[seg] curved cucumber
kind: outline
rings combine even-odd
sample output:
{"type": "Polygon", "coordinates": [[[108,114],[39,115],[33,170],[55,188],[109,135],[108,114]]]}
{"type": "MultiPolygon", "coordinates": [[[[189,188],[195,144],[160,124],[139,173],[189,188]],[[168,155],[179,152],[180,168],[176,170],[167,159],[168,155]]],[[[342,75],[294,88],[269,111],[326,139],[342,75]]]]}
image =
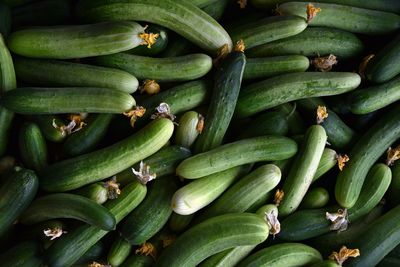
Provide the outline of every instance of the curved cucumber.
{"type": "Polygon", "coordinates": [[[308,72],[304,73],[293,73],[277,76],[260,82],[254,83],[242,89],[237,102],[236,111],[237,117],[247,117],[255,114],[259,112],[291,101],[310,97],[335,95],[342,94],[355,89],[359,86],[361,79],[359,75],[354,73],[338,72],[308,72]]]}
{"type": "Polygon", "coordinates": [[[0,100],[0,104],[9,109],[17,113],[26,114],[48,114],[71,113],[121,113],[131,110],[136,104],[135,99],[127,93],[111,90],[104,88],[80,87],[48,88],[29,87],[8,91],[0,100]]]}
{"type": "Polygon", "coordinates": [[[146,32],[155,34],[159,34],[158,35],[155,42],[150,49],[147,44],[142,44],[126,52],[137,55],[146,56],[153,56],[158,55],[164,51],[168,44],[168,31],[164,27],[157,25],[148,25],[147,29],[146,27],[146,32]]]}
{"type": "Polygon", "coordinates": [[[16,245],[9,249],[4,253],[0,254],[0,258],[2,265],[6,266],[21,267],[38,267],[42,266],[42,262],[39,256],[40,252],[40,246],[38,243],[31,241],[26,241],[16,245]]]}
{"type": "Polygon", "coordinates": [[[111,264],[114,267],[120,266],[128,257],[132,249],[132,248],[131,244],[122,237],[118,235],[112,244],[107,256],[107,262],[111,264]]]}
{"type": "Polygon", "coordinates": [[[190,148],[196,140],[199,135],[202,131],[202,127],[198,124],[204,123],[204,119],[201,114],[194,111],[188,111],[182,115],[179,121],[178,126],[176,130],[175,137],[175,144],[183,147],[190,148]]]}
{"type": "Polygon", "coordinates": [[[177,175],[189,179],[196,179],[237,166],[260,161],[267,161],[287,159],[293,156],[297,151],[297,144],[292,140],[288,138],[279,136],[261,136],[242,140],[226,144],[206,152],[201,153],[184,160],[181,164],[179,164],[176,170],[177,175]]]}
{"type": "Polygon", "coordinates": [[[337,152],[329,148],[325,148],[324,150],[320,161],[316,172],[313,178],[313,182],[314,182],[320,178],[323,175],[337,165],[337,152]]]}
{"type": "Polygon", "coordinates": [[[38,125],[31,123],[26,123],[20,128],[19,140],[19,144],[20,154],[23,162],[26,167],[34,170],[39,171],[44,168],[47,164],[47,147],[46,142],[44,138],[38,125]]]}
{"type": "Polygon", "coordinates": [[[153,121],[139,131],[135,134],[123,140],[108,147],[102,149],[53,164],[43,170],[41,174],[41,187],[47,191],[65,191],[75,189],[87,184],[95,182],[111,176],[129,167],[154,153],[164,146],[171,136],[174,128],[173,124],[170,120],[162,118],[153,121]]]}
{"type": "Polygon", "coordinates": [[[59,116],[55,115],[36,115],[34,116],[28,117],[35,123],[39,126],[42,133],[47,140],[53,142],[60,142],[64,140],[66,136],[64,132],[59,129],[54,127],[53,122],[57,125],[64,125],[66,122],[62,120],[59,116]]]}
{"type": "Polygon", "coordinates": [[[80,188],[72,192],[75,194],[77,194],[85,197],[101,205],[105,203],[108,199],[109,190],[108,189],[102,182],[97,182],[99,183],[94,183],[80,188]]]}
{"type": "Polygon", "coordinates": [[[239,246],[232,249],[229,249],[216,254],[215,254],[204,261],[198,266],[200,267],[233,267],[237,264],[248,255],[249,255],[252,250],[257,246],[254,245],[251,245],[247,246],[239,246]]]}
{"type": "Polygon", "coordinates": [[[300,208],[301,209],[316,209],[324,207],[329,201],[329,192],[324,188],[320,187],[316,187],[309,190],[304,197],[301,203],[300,208]]]}
{"type": "Polygon", "coordinates": [[[240,130],[241,134],[239,136],[240,139],[260,136],[267,135],[279,135],[286,136],[289,131],[289,124],[288,120],[287,115],[282,112],[272,111],[268,111],[270,112],[265,112],[256,117],[248,122],[245,129],[240,130]]]}

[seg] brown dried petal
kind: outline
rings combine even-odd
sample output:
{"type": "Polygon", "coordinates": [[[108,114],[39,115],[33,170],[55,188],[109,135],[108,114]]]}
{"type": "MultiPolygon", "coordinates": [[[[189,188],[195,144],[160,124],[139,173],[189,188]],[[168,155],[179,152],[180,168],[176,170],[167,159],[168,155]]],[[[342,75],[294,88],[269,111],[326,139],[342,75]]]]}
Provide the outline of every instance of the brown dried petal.
{"type": "Polygon", "coordinates": [[[329,257],[329,259],[336,261],[338,264],[342,266],[345,261],[350,257],[354,257],[353,258],[360,256],[360,252],[359,249],[349,249],[345,246],[342,246],[342,247],[339,252],[333,252],[329,257]]]}

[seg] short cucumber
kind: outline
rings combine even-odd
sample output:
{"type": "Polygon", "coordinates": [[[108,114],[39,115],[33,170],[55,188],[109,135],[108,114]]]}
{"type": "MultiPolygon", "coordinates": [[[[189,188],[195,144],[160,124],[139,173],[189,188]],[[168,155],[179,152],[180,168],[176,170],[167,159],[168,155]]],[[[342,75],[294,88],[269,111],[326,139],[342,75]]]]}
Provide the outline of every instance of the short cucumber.
{"type": "Polygon", "coordinates": [[[236,116],[241,118],[250,116],[267,109],[292,101],[310,97],[335,95],[342,94],[355,89],[359,86],[361,79],[358,74],[345,72],[307,72],[305,73],[293,73],[277,76],[260,82],[254,83],[243,88],[239,96],[236,108],[236,116]]]}
{"type": "Polygon", "coordinates": [[[304,197],[301,203],[300,208],[301,209],[316,209],[324,207],[329,201],[329,193],[325,188],[321,187],[317,187],[309,190],[304,197]]]}
{"type": "Polygon", "coordinates": [[[136,104],[135,99],[127,93],[104,88],[84,87],[43,88],[35,87],[25,87],[10,91],[3,96],[0,100],[0,104],[9,109],[17,113],[26,114],[48,114],[71,113],[81,113],[85,112],[94,113],[121,113],[131,110],[136,104]]]}
{"type": "Polygon", "coordinates": [[[19,55],[28,57],[41,58],[66,59],[81,58],[111,54],[131,49],[139,45],[144,40],[138,36],[145,30],[142,26],[133,21],[117,21],[113,22],[107,22],[83,25],[55,26],[27,28],[12,33],[8,39],[8,45],[11,51],[19,55]]]}
{"type": "Polygon", "coordinates": [[[168,36],[168,31],[164,27],[157,25],[153,24],[149,24],[145,31],[148,33],[157,34],[159,35],[156,39],[155,43],[149,48],[147,44],[142,44],[126,52],[137,55],[146,56],[157,56],[164,51],[168,44],[169,39],[168,36]]]}
{"type": "Polygon", "coordinates": [[[153,121],[135,134],[121,141],[110,146],[93,152],[55,163],[44,169],[41,174],[41,187],[47,191],[65,191],[75,189],[87,184],[95,182],[111,176],[127,168],[158,151],[162,147],[163,147],[170,138],[174,128],[173,123],[168,119],[162,118],[153,121]]]}
{"type": "Polygon", "coordinates": [[[310,27],[297,35],[280,40],[279,40],[249,49],[245,54],[249,57],[257,57],[276,56],[291,55],[318,56],[325,56],[333,53],[340,60],[344,60],[358,56],[363,52],[364,46],[361,40],[355,35],[351,33],[336,29],[320,27],[310,27]]]}
{"type": "Polygon", "coordinates": [[[262,137],[257,137],[245,139],[223,145],[219,147],[196,155],[184,160],[183,162],[179,164],[176,170],[177,175],[189,179],[196,179],[215,173],[226,170],[233,167],[249,163],[261,161],[268,161],[286,159],[292,157],[297,151],[297,144],[292,140],[288,138],[280,136],[260,136],[262,137]]]}
{"type": "Polygon", "coordinates": [[[388,147],[400,137],[400,121],[396,119],[396,114],[399,114],[400,110],[400,104],[392,108],[389,112],[366,131],[353,147],[348,155],[350,159],[345,168],[339,174],[336,182],[335,195],[337,202],[343,207],[350,208],[355,204],[358,198],[366,176],[371,167],[388,148],[388,147]]]}
{"type": "Polygon", "coordinates": [[[161,255],[156,265],[161,267],[168,266],[195,266],[208,257],[219,252],[232,247],[247,245],[256,245],[266,240],[269,233],[269,229],[267,223],[257,215],[248,213],[236,214],[238,213],[232,213],[211,218],[191,228],[178,237],[161,255]]]}
{"type": "Polygon", "coordinates": [[[204,119],[201,114],[195,111],[189,111],[184,113],[179,120],[178,126],[175,133],[175,144],[183,147],[190,148],[196,140],[200,133],[202,132],[203,128],[200,124],[204,123],[204,119]]]}
{"type": "Polygon", "coordinates": [[[12,22],[11,12],[10,8],[5,4],[1,2],[0,3],[0,33],[3,37],[7,37],[11,29],[11,20],[12,22]]]}
{"type": "Polygon", "coordinates": [[[39,126],[44,136],[48,141],[55,142],[59,142],[63,141],[66,137],[65,133],[59,129],[55,127],[54,128],[54,124],[59,126],[60,125],[65,125],[66,122],[62,120],[59,116],[55,115],[34,115],[36,116],[31,116],[29,119],[31,120],[39,126]]]}
{"type": "Polygon", "coordinates": [[[138,87],[138,80],[132,75],[121,70],[71,62],[63,61],[39,59],[32,59],[20,57],[15,57],[15,69],[18,79],[27,83],[47,86],[86,87],[95,87],[108,88],[129,93],[135,92],[138,87]]]}
{"type": "Polygon", "coordinates": [[[101,205],[105,203],[108,199],[108,194],[109,192],[103,182],[98,182],[80,188],[72,192],[75,194],[77,194],[85,197],[101,205]]]}
{"type": "Polygon", "coordinates": [[[297,243],[283,243],[275,245],[262,249],[246,258],[238,264],[238,267],[278,267],[307,266],[317,262],[322,261],[322,257],[320,253],[315,249],[309,246],[303,244],[297,243]]]}
{"type": "Polygon", "coordinates": [[[40,245],[33,241],[28,241],[17,244],[6,251],[0,254],[0,261],[3,266],[24,267],[38,267],[43,266],[41,260],[39,256],[40,252],[40,245]]]}
{"type": "Polygon", "coordinates": [[[320,178],[323,175],[337,165],[337,152],[329,148],[325,148],[322,155],[316,172],[313,178],[313,182],[314,182],[320,178]]]}
{"type": "Polygon", "coordinates": [[[160,58],[148,57],[124,53],[119,53],[115,54],[109,55],[94,58],[94,63],[104,66],[123,70],[133,75],[139,79],[153,79],[159,82],[166,82],[189,81],[202,77],[210,71],[212,67],[212,58],[205,54],[193,54],[170,58],[160,58]]]}
{"type": "Polygon", "coordinates": [[[43,135],[40,130],[39,126],[33,123],[26,123],[20,128],[19,139],[19,146],[21,158],[25,166],[36,171],[39,171],[44,168],[47,164],[47,147],[46,142],[43,135]]]}
{"type": "Polygon", "coordinates": [[[170,217],[169,220],[168,224],[169,228],[170,229],[174,232],[178,233],[183,231],[187,229],[187,228],[191,222],[194,216],[194,214],[186,215],[181,215],[177,213],[173,212],[170,217]]]}
{"type": "Polygon", "coordinates": [[[282,112],[274,111],[269,111],[262,113],[253,119],[249,121],[245,129],[240,130],[241,134],[240,133],[239,138],[247,138],[260,136],[267,135],[279,135],[286,136],[289,131],[289,123],[287,117],[287,115],[282,112]]]}
{"type": "Polygon", "coordinates": [[[150,22],[164,26],[176,32],[205,50],[214,54],[224,45],[227,44],[229,51],[232,47],[232,42],[227,32],[211,17],[199,8],[188,2],[168,0],[161,1],[155,0],[103,0],[94,2],[87,0],[80,0],[77,7],[79,17],[87,21],[127,20],[134,20],[150,22]]]}
{"type": "Polygon", "coordinates": [[[130,243],[126,241],[123,237],[119,236],[117,236],[112,244],[110,249],[107,255],[107,262],[111,264],[114,267],[120,266],[128,257],[132,249],[132,247],[130,243]]]}

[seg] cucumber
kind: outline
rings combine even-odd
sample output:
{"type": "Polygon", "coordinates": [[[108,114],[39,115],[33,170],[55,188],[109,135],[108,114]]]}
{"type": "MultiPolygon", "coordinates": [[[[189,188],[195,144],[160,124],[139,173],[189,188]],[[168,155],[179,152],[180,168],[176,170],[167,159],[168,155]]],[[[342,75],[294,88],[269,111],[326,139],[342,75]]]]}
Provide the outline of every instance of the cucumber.
{"type": "Polygon", "coordinates": [[[289,132],[293,135],[300,135],[304,134],[306,130],[306,126],[304,121],[297,110],[297,106],[294,102],[294,104],[289,103],[285,103],[285,104],[280,105],[275,109],[279,112],[286,115],[286,118],[289,124],[288,123],[289,128],[289,132]]]}
{"type": "Polygon", "coordinates": [[[0,104],[9,109],[17,113],[26,114],[48,114],[71,113],[122,113],[131,110],[136,104],[134,98],[127,93],[111,90],[105,88],[83,87],[44,88],[34,87],[25,87],[7,92],[0,100],[0,104]]]}
{"type": "Polygon", "coordinates": [[[90,152],[94,149],[105,136],[108,128],[114,115],[105,113],[106,114],[94,114],[89,117],[86,125],[79,131],[74,133],[67,138],[63,144],[63,151],[67,154],[71,156],[75,156],[90,152]]]}
{"type": "Polygon", "coordinates": [[[60,193],[48,195],[35,199],[26,211],[21,215],[20,220],[21,223],[30,225],[36,223],[48,220],[62,218],[70,218],[79,220],[107,231],[115,230],[116,222],[114,216],[104,207],[85,197],[73,194],[60,193]]]}
{"type": "Polygon", "coordinates": [[[104,204],[108,199],[109,190],[106,187],[103,182],[97,182],[99,183],[94,183],[83,187],[76,190],[72,193],[77,194],[86,197],[100,205],[104,204]]]}
{"type": "Polygon", "coordinates": [[[302,72],[306,71],[309,67],[309,60],[307,57],[300,55],[290,55],[288,56],[281,56],[258,58],[248,58],[246,64],[243,76],[243,80],[249,80],[262,78],[266,78],[276,76],[282,74],[296,72],[302,72]]]}
{"type": "Polygon", "coordinates": [[[272,56],[295,55],[303,55],[308,57],[315,56],[325,56],[333,53],[340,60],[346,60],[360,55],[364,49],[364,46],[360,39],[354,34],[336,29],[320,27],[310,27],[297,35],[280,40],[279,40],[255,47],[246,51],[246,55],[249,57],[263,57],[272,56]]]}
{"type": "Polygon", "coordinates": [[[20,57],[16,57],[14,62],[17,78],[22,81],[31,84],[36,84],[45,86],[88,87],[95,87],[108,88],[125,92],[130,94],[136,91],[138,87],[138,80],[132,75],[126,72],[120,70],[90,65],[71,62],[53,60],[37,59],[33,59],[20,57]]]}
{"type": "MultiPolygon", "coordinates": [[[[46,264],[56,267],[60,266],[61,267],[70,266],[75,262],[97,242],[109,232],[105,231],[94,226],[87,225],[83,225],[69,232],[69,233],[56,241],[44,254],[44,260],[46,264]]],[[[146,194],[146,187],[138,182],[133,182],[123,188],[120,196],[116,199],[108,201],[105,206],[115,218],[117,224],[136,207],[137,207],[144,198],[146,194]]]]}
{"type": "Polygon", "coordinates": [[[188,2],[168,0],[163,1],[153,0],[103,0],[94,2],[87,0],[80,0],[77,7],[78,13],[78,17],[87,21],[129,20],[145,21],[165,26],[181,35],[201,48],[211,53],[216,54],[218,49],[227,44],[229,51],[232,47],[232,42],[227,32],[211,17],[199,8],[188,2]]]}
{"type": "MultiPolygon", "coordinates": [[[[336,28],[347,31],[357,33],[369,35],[380,35],[393,33],[400,28],[400,16],[392,13],[355,7],[350,7],[346,5],[342,5],[325,3],[319,3],[311,2],[315,7],[321,9],[313,19],[307,23],[311,26],[322,26],[336,28]]],[[[295,15],[300,16],[306,19],[307,17],[306,11],[307,9],[307,3],[296,2],[280,4],[276,11],[283,15],[295,15]]]]}
{"type": "Polygon", "coordinates": [[[90,249],[86,251],[84,255],[81,256],[79,260],[75,262],[75,266],[77,264],[87,264],[92,262],[98,259],[104,254],[105,250],[105,242],[100,241],[96,243],[95,243],[90,249]]]}
{"type": "Polygon", "coordinates": [[[67,135],[62,133],[64,132],[62,131],[61,131],[53,126],[53,122],[57,125],[65,125],[66,122],[62,120],[59,116],[55,115],[34,115],[36,116],[32,116],[28,119],[30,119],[39,126],[42,133],[47,140],[53,142],[59,142],[63,141],[66,137],[67,135]]]}
{"type": "Polygon", "coordinates": [[[0,258],[2,265],[6,266],[19,267],[38,267],[43,266],[41,260],[39,256],[40,248],[39,244],[33,241],[27,241],[18,244],[12,247],[5,252],[0,254],[0,258]]]}
{"type": "Polygon", "coordinates": [[[123,237],[119,236],[118,235],[112,244],[107,256],[107,262],[111,264],[114,267],[120,266],[128,257],[132,249],[132,247],[130,243],[126,241],[123,237]]]}
{"type": "Polygon", "coordinates": [[[153,258],[149,256],[133,254],[125,261],[123,263],[121,266],[122,267],[148,267],[152,266],[154,262],[153,258]]]}
{"type": "Polygon", "coordinates": [[[220,1],[215,1],[203,7],[202,6],[202,10],[216,20],[218,20],[223,16],[225,11],[227,7],[230,2],[230,0],[218,0],[220,1]]]}
{"type": "Polygon", "coordinates": [[[301,203],[300,208],[301,209],[316,209],[324,207],[329,201],[329,193],[325,188],[321,187],[317,187],[309,190],[304,197],[301,203]]]}
{"type": "Polygon", "coordinates": [[[323,153],[327,139],[326,133],[323,127],[318,125],[313,125],[307,130],[301,149],[297,154],[289,173],[283,184],[283,191],[285,195],[279,207],[279,212],[280,216],[286,216],[294,212],[298,207],[306,194],[308,189],[311,184],[317,169],[323,153]]]}
{"type": "Polygon", "coordinates": [[[248,255],[249,255],[251,251],[255,248],[255,245],[251,245],[247,246],[240,246],[220,252],[220,253],[215,254],[204,261],[198,266],[200,267],[233,267],[248,255]]]}
{"type": "Polygon", "coordinates": [[[226,249],[238,246],[259,244],[267,239],[269,233],[269,229],[267,223],[257,215],[248,213],[237,214],[238,213],[227,214],[211,218],[191,228],[181,235],[163,252],[158,260],[157,265],[161,267],[166,266],[195,266],[208,257],[226,249]],[[196,240],[196,242],[191,241],[196,240]]]}
{"type": "Polygon", "coordinates": [[[400,104],[394,107],[363,134],[363,135],[355,144],[348,155],[350,159],[345,168],[339,174],[336,182],[335,191],[335,196],[337,201],[342,207],[349,208],[355,204],[358,198],[367,173],[371,167],[387,149],[390,145],[400,137],[400,121],[396,119],[396,114],[399,114],[400,110],[400,104]]]}
{"type": "Polygon", "coordinates": [[[374,58],[372,58],[370,62],[368,62],[365,72],[367,79],[376,83],[382,83],[388,81],[393,78],[400,73],[400,67],[395,63],[399,61],[400,44],[399,46],[400,39],[400,35],[397,35],[394,39],[379,51],[374,58]]]}
{"type": "Polygon", "coordinates": [[[389,189],[388,193],[388,197],[389,203],[393,206],[399,205],[400,203],[400,162],[396,162],[392,168],[392,180],[389,189]]]}
{"type": "Polygon", "coordinates": [[[58,26],[38,27],[23,29],[12,33],[8,39],[8,45],[10,50],[19,55],[36,58],[69,59],[80,58],[112,54],[131,49],[139,45],[144,40],[138,36],[145,30],[142,26],[135,22],[131,21],[119,21],[117,22],[107,22],[83,25],[58,26]]]}
{"type": "Polygon", "coordinates": [[[374,111],[381,109],[395,102],[400,99],[400,76],[399,76],[385,83],[378,85],[366,88],[352,92],[349,97],[350,109],[352,113],[357,114],[367,114],[374,111]]]}
{"type": "Polygon", "coordinates": [[[159,82],[166,82],[189,81],[199,78],[207,74],[212,69],[212,58],[205,54],[193,54],[170,58],[158,58],[148,57],[124,53],[118,53],[116,54],[108,55],[94,58],[94,63],[100,65],[108,67],[121,69],[133,75],[139,79],[153,79],[159,82]]]}
{"type": "Polygon", "coordinates": [[[47,147],[46,142],[44,138],[38,125],[31,123],[26,123],[20,128],[19,139],[19,145],[20,153],[22,161],[26,167],[34,170],[39,171],[44,168],[47,164],[47,147]]]}
{"type": "Polygon", "coordinates": [[[235,51],[225,57],[216,70],[213,93],[211,97],[210,102],[205,120],[205,125],[202,133],[198,138],[193,151],[196,153],[204,152],[215,148],[221,144],[231,121],[235,108],[241,85],[243,72],[246,64],[246,58],[244,53],[235,51]]]}
{"type": "Polygon", "coordinates": [[[201,125],[204,124],[204,119],[201,114],[200,114],[195,111],[189,111],[184,113],[179,120],[178,126],[176,130],[175,137],[175,144],[183,147],[190,148],[196,140],[199,135],[203,130],[201,125]]]}
{"type": "Polygon", "coordinates": [[[93,152],[55,163],[44,169],[41,173],[41,186],[44,190],[53,192],[56,191],[68,191],[109,177],[129,167],[143,159],[153,154],[166,144],[173,132],[173,124],[169,119],[162,118],[153,121],[135,134],[121,141],[110,146],[93,152]]]}
{"type": "Polygon", "coordinates": [[[174,212],[183,215],[190,215],[201,209],[211,203],[225,191],[236,180],[242,175],[248,171],[249,166],[239,166],[217,173],[199,179],[188,184],[176,191],[171,200],[171,205],[174,212]]]}
{"type": "Polygon", "coordinates": [[[339,267],[342,265],[338,265],[335,261],[329,260],[325,260],[323,261],[317,262],[314,264],[309,267],[339,267]]]}
{"type": "Polygon", "coordinates": [[[316,172],[313,178],[313,182],[314,182],[324,175],[327,172],[337,165],[337,152],[329,148],[325,148],[324,150],[320,161],[316,172]]]}
{"type": "Polygon", "coordinates": [[[120,227],[120,233],[131,245],[139,245],[150,239],[152,237],[166,224],[172,212],[172,209],[170,205],[170,201],[177,188],[172,177],[166,177],[159,180],[157,179],[151,183],[148,189],[148,194],[144,200],[134,211],[129,214],[120,227]]]}
{"type": "Polygon", "coordinates": [[[165,58],[181,56],[186,55],[190,53],[194,45],[186,39],[179,35],[175,33],[171,32],[169,36],[169,41],[167,46],[163,52],[158,56],[164,58],[165,58]]]}
{"type": "Polygon", "coordinates": [[[297,144],[292,140],[288,138],[279,136],[263,136],[261,137],[257,137],[245,139],[223,145],[217,148],[190,157],[179,164],[176,170],[176,174],[187,179],[195,179],[226,170],[233,167],[253,162],[279,160],[290,158],[297,152],[297,144]]]}
{"type": "Polygon", "coordinates": [[[0,237],[2,236],[21,214],[30,204],[34,198],[37,192],[39,184],[38,178],[33,171],[26,169],[22,169],[3,179],[0,188],[0,193],[2,197],[0,205],[0,212],[3,216],[0,217],[0,237]]]}
{"type": "Polygon", "coordinates": [[[173,212],[172,212],[171,216],[170,216],[168,224],[169,228],[170,229],[174,232],[179,233],[187,229],[187,228],[191,222],[194,216],[194,214],[186,215],[181,215],[177,213],[173,212]]]}
{"type": "Polygon", "coordinates": [[[286,136],[289,131],[289,124],[288,120],[287,115],[282,112],[274,111],[268,111],[259,115],[253,119],[249,121],[246,128],[241,130],[241,134],[239,136],[240,139],[260,136],[267,135],[279,135],[286,136]]]}
{"type": "Polygon", "coordinates": [[[11,12],[10,8],[5,4],[0,2],[0,33],[3,37],[7,37],[11,29],[11,20],[12,22],[11,12]]]}
{"type": "Polygon", "coordinates": [[[303,244],[297,243],[284,243],[275,245],[262,249],[246,258],[238,264],[238,267],[267,267],[276,267],[307,266],[317,262],[322,261],[322,257],[320,253],[315,249],[309,246],[303,244]]]}
{"type": "Polygon", "coordinates": [[[400,265],[400,259],[392,257],[384,257],[379,263],[377,266],[378,267],[396,267],[400,265]]]}
{"type": "Polygon", "coordinates": [[[242,89],[237,102],[236,111],[236,116],[240,118],[251,116],[261,111],[295,100],[319,96],[326,96],[342,94],[355,89],[359,86],[361,79],[359,75],[354,73],[338,72],[308,72],[304,73],[293,73],[277,76],[260,82],[254,83],[242,89]]]}
{"type": "Polygon", "coordinates": [[[146,56],[154,56],[158,55],[164,51],[168,44],[169,39],[168,36],[168,31],[164,27],[157,25],[150,24],[146,29],[146,32],[155,34],[159,34],[154,44],[153,44],[150,49],[147,44],[142,44],[126,52],[137,55],[146,56]]]}

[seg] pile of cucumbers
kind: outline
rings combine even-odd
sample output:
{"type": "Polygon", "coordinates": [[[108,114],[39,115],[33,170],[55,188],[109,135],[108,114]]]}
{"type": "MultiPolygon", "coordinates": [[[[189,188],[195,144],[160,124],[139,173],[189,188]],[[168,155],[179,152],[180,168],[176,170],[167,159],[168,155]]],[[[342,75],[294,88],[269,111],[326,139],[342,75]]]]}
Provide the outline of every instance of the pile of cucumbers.
{"type": "Polygon", "coordinates": [[[400,0],[317,0],[313,1],[252,0],[0,0],[0,266],[19,267],[118,267],[234,267],[289,267],[294,266],[331,267],[385,267],[400,266],[400,159],[400,84],[400,0]]]}

